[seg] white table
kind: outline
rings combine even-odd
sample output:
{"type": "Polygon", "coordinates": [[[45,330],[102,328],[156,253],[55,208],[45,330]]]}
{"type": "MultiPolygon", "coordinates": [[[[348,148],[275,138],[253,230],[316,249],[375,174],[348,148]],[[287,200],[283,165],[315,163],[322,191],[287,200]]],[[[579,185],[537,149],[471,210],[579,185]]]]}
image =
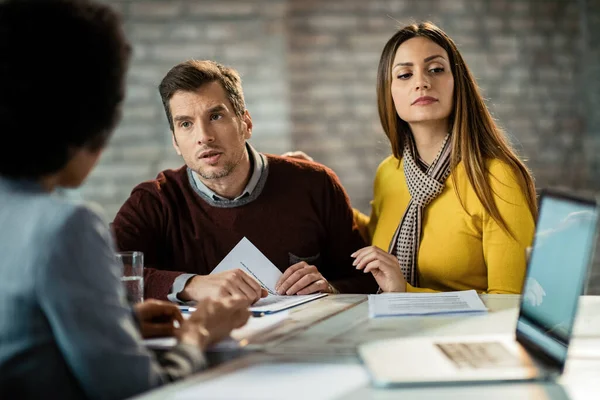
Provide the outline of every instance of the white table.
{"type": "MultiPolygon", "coordinates": [[[[254,351],[176,383],[148,393],[139,399],[168,399],[201,382],[222,377],[250,366],[275,362],[359,364],[354,350],[358,344],[370,340],[397,337],[491,334],[514,333],[518,309],[519,296],[509,295],[483,295],[482,299],[490,310],[487,314],[460,316],[401,317],[374,319],[368,319],[366,295],[339,295],[326,298],[297,308],[291,315],[291,320],[248,346],[254,351]]],[[[575,331],[565,372],[557,384],[506,384],[463,386],[443,386],[422,388],[376,389],[366,384],[340,398],[349,400],[368,399],[476,399],[494,400],[499,399],[600,399],[600,296],[582,296],[575,331]]],[[[265,376],[265,383],[270,378],[265,376]]]]}

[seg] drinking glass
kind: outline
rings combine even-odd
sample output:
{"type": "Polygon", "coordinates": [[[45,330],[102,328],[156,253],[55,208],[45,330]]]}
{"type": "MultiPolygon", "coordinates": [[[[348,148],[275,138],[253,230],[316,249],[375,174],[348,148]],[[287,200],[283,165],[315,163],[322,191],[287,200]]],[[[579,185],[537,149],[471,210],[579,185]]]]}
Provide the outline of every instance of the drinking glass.
{"type": "Polygon", "coordinates": [[[123,273],[121,279],[126,291],[127,299],[131,305],[142,302],[144,298],[143,269],[143,253],[139,251],[129,251],[127,252],[118,252],[116,255],[118,261],[123,267],[123,273]]]}

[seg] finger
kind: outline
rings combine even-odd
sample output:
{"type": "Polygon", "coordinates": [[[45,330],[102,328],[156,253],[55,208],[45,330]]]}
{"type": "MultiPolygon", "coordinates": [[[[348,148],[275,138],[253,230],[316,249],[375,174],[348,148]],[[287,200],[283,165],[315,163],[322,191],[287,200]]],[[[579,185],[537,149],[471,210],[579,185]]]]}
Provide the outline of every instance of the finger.
{"type": "Polygon", "coordinates": [[[381,270],[381,272],[385,272],[382,270],[381,269],[381,264],[379,260],[374,260],[368,263],[367,263],[363,271],[365,273],[373,272],[377,272],[381,270]]]}
{"type": "Polygon", "coordinates": [[[367,264],[363,271],[366,273],[371,272],[375,274],[380,272],[388,276],[390,276],[400,271],[400,267],[396,261],[393,263],[389,263],[384,260],[377,259],[367,264]]]}
{"type": "Polygon", "coordinates": [[[322,292],[328,289],[328,282],[323,279],[319,279],[311,284],[307,287],[297,292],[297,295],[306,295],[319,292],[322,292]]]}
{"type": "Polygon", "coordinates": [[[170,323],[163,323],[159,324],[155,323],[149,323],[144,325],[144,329],[145,337],[160,337],[173,336],[175,332],[175,328],[172,322],[170,323]]]}
{"type": "Polygon", "coordinates": [[[397,259],[395,256],[388,253],[378,248],[374,247],[371,252],[366,252],[359,258],[355,259],[356,269],[362,269],[370,262],[375,260],[379,260],[388,265],[392,266],[397,264],[397,259]]]}
{"type": "Polygon", "coordinates": [[[299,291],[307,287],[313,283],[323,278],[321,274],[317,273],[308,273],[303,276],[295,283],[284,293],[287,295],[294,295],[299,291]]]}
{"type": "Polygon", "coordinates": [[[261,288],[261,298],[267,297],[269,294],[269,293],[265,288],[261,288]]]}
{"type": "Polygon", "coordinates": [[[242,271],[242,278],[245,283],[250,289],[253,292],[254,296],[254,300],[258,299],[261,297],[262,287],[258,281],[246,273],[242,271]]]}
{"type": "Polygon", "coordinates": [[[376,246],[368,246],[358,250],[351,254],[351,257],[356,258],[366,253],[373,251],[376,246]]]}
{"type": "Polygon", "coordinates": [[[355,259],[353,265],[355,265],[356,269],[362,269],[369,263],[377,259],[379,255],[376,251],[372,250],[371,251],[365,252],[355,259]]]}
{"type": "Polygon", "coordinates": [[[248,309],[246,308],[241,308],[243,309],[236,310],[232,317],[233,322],[234,320],[233,329],[239,328],[245,325],[250,317],[250,313],[248,309]]]}
{"type": "Polygon", "coordinates": [[[225,288],[230,292],[230,295],[237,296],[241,296],[246,298],[251,301],[255,299],[257,295],[255,291],[245,279],[248,275],[244,272],[240,270],[236,270],[228,277],[225,284],[225,288]]]}
{"type": "Polygon", "coordinates": [[[181,311],[177,306],[173,304],[173,306],[171,309],[171,315],[174,321],[176,321],[180,324],[182,324],[184,320],[184,319],[183,315],[181,311]]]}
{"type": "Polygon", "coordinates": [[[222,304],[227,308],[230,309],[246,309],[251,303],[251,301],[246,297],[237,296],[233,296],[229,298],[222,304]]]}
{"type": "Polygon", "coordinates": [[[297,283],[302,277],[313,272],[316,272],[316,267],[311,266],[307,266],[303,268],[299,269],[294,272],[283,282],[282,282],[277,291],[280,295],[285,295],[293,285],[297,283]]]}
{"type": "Polygon", "coordinates": [[[255,289],[248,284],[242,279],[239,280],[237,288],[241,294],[242,292],[245,298],[246,297],[250,302],[254,302],[257,299],[260,292],[260,289],[258,289],[258,294],[255,289]]]}
{"type": "Polygon", "coordinates": [[[278,281],[275,288],[279,293],[279,286],[289,278],[292,274],[301,269],[309,265],[305,262],[300,262],[293,265],[286,269],[278,281]]]}

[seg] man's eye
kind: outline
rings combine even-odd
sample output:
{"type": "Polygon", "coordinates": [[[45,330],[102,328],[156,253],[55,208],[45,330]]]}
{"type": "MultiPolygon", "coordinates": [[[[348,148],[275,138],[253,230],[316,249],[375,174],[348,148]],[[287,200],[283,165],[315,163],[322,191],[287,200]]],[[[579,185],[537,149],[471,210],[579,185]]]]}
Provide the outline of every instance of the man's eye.
{"type": "Polygon", "coordinates": [[[218,120],[222,118],[222,115],[220,114],[212,114],[210,118],[210,119],[214,121],[214,120],[218,120]]]}
{"type": "Polygon", "coordinates": [[[191,127],[191,122],[187,121],[185,121],[181,123],[180,126],[187,129],[187,128],[191,127]]]}

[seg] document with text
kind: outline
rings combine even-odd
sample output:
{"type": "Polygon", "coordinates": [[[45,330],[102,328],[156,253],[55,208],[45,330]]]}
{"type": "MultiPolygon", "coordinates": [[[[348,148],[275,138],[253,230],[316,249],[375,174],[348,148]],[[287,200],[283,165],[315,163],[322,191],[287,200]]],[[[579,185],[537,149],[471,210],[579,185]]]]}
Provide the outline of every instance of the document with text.
{"type": "Polygon", "coordinates": [[[480,312],[485,312],[487,309],[475,290],[462,291],[433,293],[387,293],[375,295],[369,295],[368,302],[369,314],[370,318],[392,316],[424,315],[437,314],[480,312]]]}
{"type": "Polygon", "coordinates": [[[245,236],[226,256],[210,274],[214,274],[236,269],[240,269],[252,277],[272,295],[276,295],[275,285],[283,273],[249,240],[245,236]]]}
{"type": "Polygon", "coordinates": [[[270,314],[294,307],[325,296],[325,293],[320,293],[308,295],[302,295],[282,296],[277,294],[275,287],[282,274],[280,270],[253,244],[245,236],[227,255],[217,266],[211,273],[212,274],[228,271],[229,270],[240,269],[255,279],[269,293],[267,297],[259,300],[249,310],[255,315],[270,314]]]}

